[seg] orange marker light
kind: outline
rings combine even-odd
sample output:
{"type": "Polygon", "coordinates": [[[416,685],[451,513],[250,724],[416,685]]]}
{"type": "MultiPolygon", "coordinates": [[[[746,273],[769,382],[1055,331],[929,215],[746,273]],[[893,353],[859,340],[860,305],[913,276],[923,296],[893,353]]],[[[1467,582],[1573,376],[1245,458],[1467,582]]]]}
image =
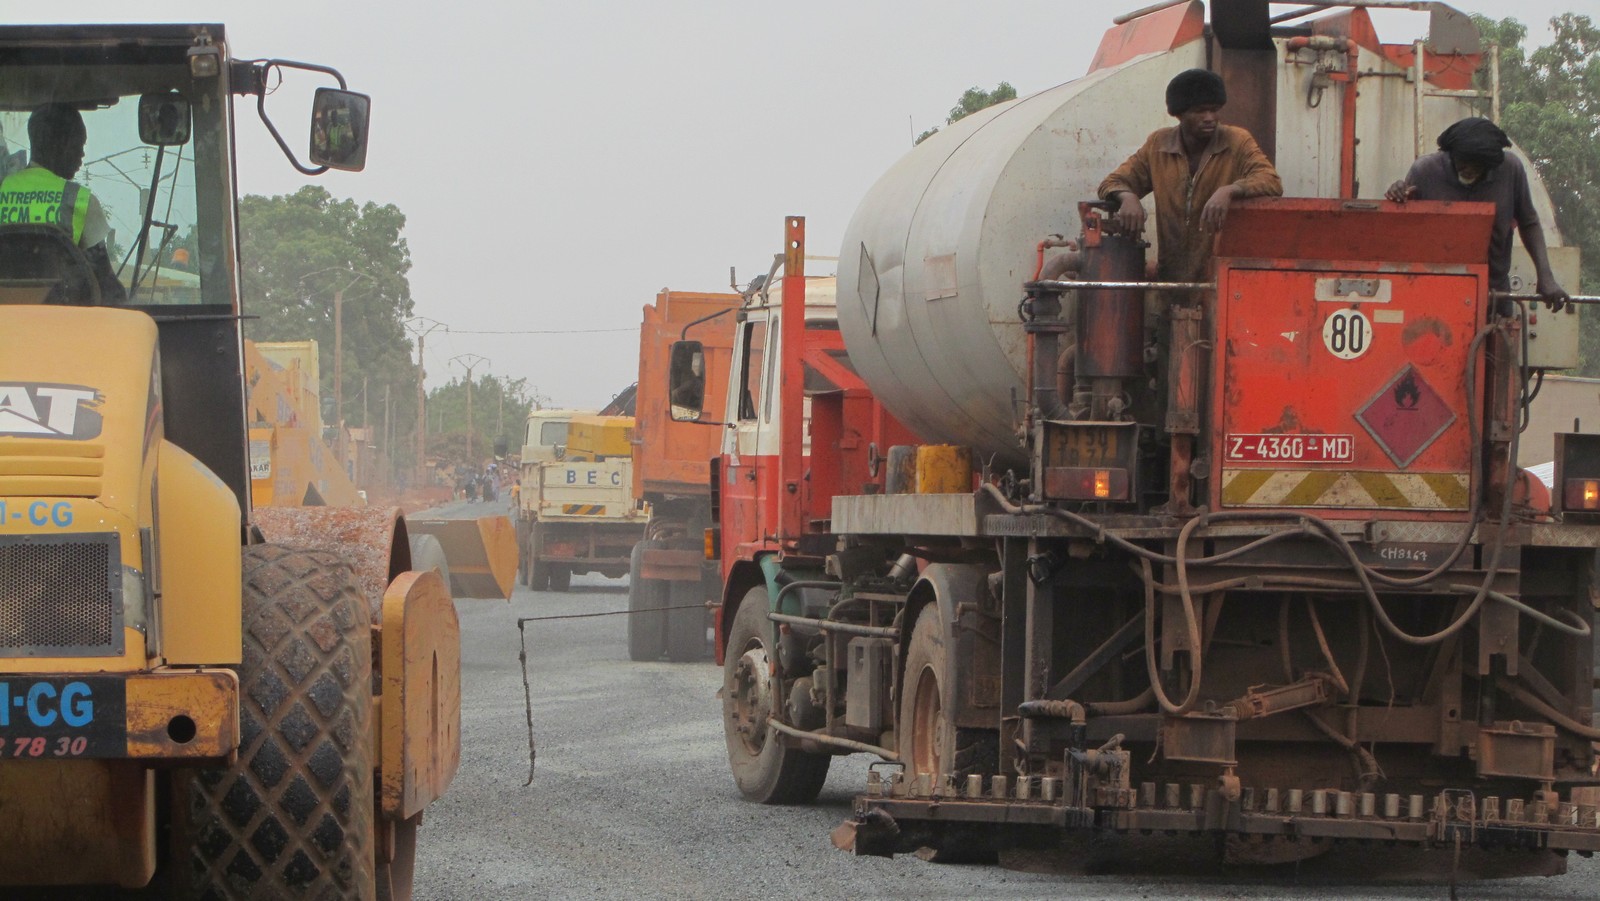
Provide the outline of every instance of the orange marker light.
{"type": "Polygon", "coordinates": [[[1564,505],[1566,509],[1577,511],[1600,511],[1600,479],[1585,479],[1575,478],[1566,480],[1564,495],[1564,505]]]}
{"type": "Polygon", "coordinates": [[[1111,495],[1111,474],[1109,470],[1095,470],[1094,477],[1093,493],[1096,498],[1109,498],[1111,495]]]}

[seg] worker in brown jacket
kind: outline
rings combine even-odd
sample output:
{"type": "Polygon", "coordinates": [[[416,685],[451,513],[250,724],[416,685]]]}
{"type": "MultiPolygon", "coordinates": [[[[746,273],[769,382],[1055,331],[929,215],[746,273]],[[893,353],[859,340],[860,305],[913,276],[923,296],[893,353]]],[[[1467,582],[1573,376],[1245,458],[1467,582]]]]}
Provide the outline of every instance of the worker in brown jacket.
{"type": "Polygon", "coordinates": [[[1155,130],[1141,147],[1099,185],[1098,196],[1119,205],[1115,218],[1125,234],[1142,234],[1146,216],[1141,197],[1155,192],[1159,277],[1167,281],[1201,281],[1207,276],[1216,230],[1222,226],[1230,203],[1237,198],[1282,195],[1282,183],[1274,167],[1246,129],[1221,124],[1219,114],[1227,99],[1221,76],[1203,69],[1190,69],[1174,77],[1166,88],[1167,111],[1179,120],[1176,126],[1155,130]]]}

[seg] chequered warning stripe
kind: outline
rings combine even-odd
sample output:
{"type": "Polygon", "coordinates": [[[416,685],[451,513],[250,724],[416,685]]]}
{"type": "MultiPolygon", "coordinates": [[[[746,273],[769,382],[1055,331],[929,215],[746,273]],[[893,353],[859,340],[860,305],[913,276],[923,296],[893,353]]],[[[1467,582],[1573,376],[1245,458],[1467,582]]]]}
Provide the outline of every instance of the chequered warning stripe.
{"type": "Polygon", "coordinates": [[[593,504],[564,504],[561,511],[565,515],[586,515],[603,516],[606,512],[606,506],[593,504]]]}
{"type": "Polygon", "coordinates": [[[1251,469],[1224,469],[1223,474],[1222,501],[1224,506],[1323,507],[1390,509],[1464,510],[1469,507],[1469,479],[1467,473],[1423,473],[1417,474],[1359,471],[1318,471],[1251,469]]]}

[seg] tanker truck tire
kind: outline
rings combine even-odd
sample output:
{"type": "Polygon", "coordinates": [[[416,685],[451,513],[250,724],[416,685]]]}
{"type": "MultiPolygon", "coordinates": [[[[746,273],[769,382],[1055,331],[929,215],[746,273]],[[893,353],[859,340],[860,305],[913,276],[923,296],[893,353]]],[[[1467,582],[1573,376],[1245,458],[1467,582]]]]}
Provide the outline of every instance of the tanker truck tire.
{"type": "Polygon", "coordinates": [[[641,575],[643,555],[647,542],[635,544],[630,556],[628,599],[627,635],[630,660],[637,662],[656,661],[665,650],[665,625],[659,608],[664,606],[666,583],[658,580],[647,580],[641,575]]]}
{"type": "Polygon", "coordinates": [[[808,804],[814,801],[824,784],[832,757],[828,755],[808,753],[780,742],[777,733],[765,727],[768,719],[781,713],[783,694],[771,673],[776,650],[770,646],[772,630],[766,616],[769,600],[765,585],[759,585],[747,592],[737,611],[730,630],[724,667],[723,716],[730,766],[737,786],[746,799],[765,804],[808,804]]]}
{"type": "Polygon", "coordinates": [[[671,609],[666,612],[667,657],[674,662],[694,662],[702,660],[707,656],[706,619],[701,581],[697,579],[692,581],[677,581],[667,582],[667,607],[688,607],[692,609],[671,609]]]}
{"type": "Polygon", "coordinates": [[[450,571],[445,552],[437,536],[430,534],[426,535],[414,535],[409,537],[411,557],[411,569],[415,571],[426,571],[431,569],[438,572],[447,588],[450,586],[450,571]]]}
{"type": "MultiPolygon", "coordinates": [[[[946,712],[951,708],[949,651],[936,604],[929,604],[917,616],[907,652],[896,727],[899,757],[906,767],[905,778],[909,781],[926,774],[934,788],[940,786],[943,775],[952,775],[960,786],[970,774],[992,775],[998,768],[998,733],[988,730],[955,728],[946,712]]],[[[981,835],[955,829],[945,834],[945,847],[920,849],[918,856],[927,861],[939,863],[996,863],[999,855],[985,843],[981,835]]]]}
{"type": "Polygon", "coordinates": [[[240,748],[233,766],[174,772],[171,896],[189,899],[366,898],[375,894],[374,795],[371,750],[371,615],[349,567],[332,553],[266,544],[243,548],[243,655],[238,667],[240,748]]]}

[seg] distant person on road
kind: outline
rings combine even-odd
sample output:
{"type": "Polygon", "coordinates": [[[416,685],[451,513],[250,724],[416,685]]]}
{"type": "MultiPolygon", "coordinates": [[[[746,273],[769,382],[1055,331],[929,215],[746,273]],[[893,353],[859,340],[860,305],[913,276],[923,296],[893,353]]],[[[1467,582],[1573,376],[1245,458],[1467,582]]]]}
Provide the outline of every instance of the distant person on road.
{"type": "Polygon", "coordinates": [[[36,108],[28,119],[31,164],[0,181],[0,224],[37,224],[53,226],[68,234],[88,259],[106,305],[125,304],[127,294],[112,270],[106,244],[110,230],[105,212],[88,188],[72,180],[83,163],[87,134],[81,113],[69,104],[51,103],[36,108]]]}
{"type": "Polygon", "coordinates": [[[1099,185],[1098,197],[1119,204],[1114,217],[1125,235],[1138,235],[1144,231],[1146,215],[1141,199],[1148,194],[1155,193],[1159,278],[1168,281],[1201,281],[1207,276],[1215,237],[1234,199],[1282,195],[1282,183],[1273,165],[1246,129],[1221,124],[1219,115],[1228,98],[1222,77],[1205,69],[1192,69],[1180,73],[1167,84],[1165,98],[1168,113],[1178,119],[1178,125],[1153,131],[1142,146],[1099,185]]]}
{"type": "Polygon", "coordinates": [[[1439,150],[1416,159],[1405,178],[1388,187],[1385,198],[1401,204],[1411,199],[1447,201],[1489,202],[1495,204],[1495,219],[1490,239],[1488,264],[1491,291],[1510,291],[1511,233],[1515,227],[1536,269],[1536,292],[1558,311],[1570,297],[1557,281],[1549,263],[1547,247],[1525,169],[1518,157],[1504,153],[1512,143],[1503,130],[1484,117],[1469,117],[1450,125],[1437,139],[1439,150]]]}

